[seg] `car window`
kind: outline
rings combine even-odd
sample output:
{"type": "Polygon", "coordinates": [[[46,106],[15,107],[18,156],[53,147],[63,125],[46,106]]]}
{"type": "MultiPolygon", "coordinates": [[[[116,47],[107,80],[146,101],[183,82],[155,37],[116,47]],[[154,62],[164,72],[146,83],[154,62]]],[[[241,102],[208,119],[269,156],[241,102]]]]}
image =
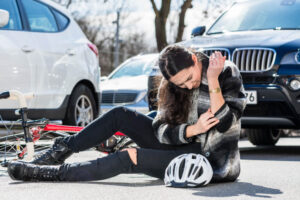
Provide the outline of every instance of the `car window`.
{"type": "Polygon", "coordinates": [[[246,31],[255,30],[278,29],[300,29],[299,12],[300,14],[300,3],[293,1],[250,1],[243,3],[237,3],[222,16],[218,20],[210,29],[207,34],[220,33],[231,31],[246,31]]]}
{"type": "Polygon", "coordinates": [[[67,27],[69,23],[69,19],[65,16],[59,12],[53,9],[52,10],[56,18],[59,30],[63,30],[67,27]]]}
{"type": "Polygon", "coordinates": [[[45,5],[41,3],[39,3],[33,0],[23,0],[22,3],[23,1],[24,8],[26,12],[29,24],[29,25],[31,31],[48,32],[54,32],[58,31],[57,25],[54,17],[52,13],[49,8],[45,5]]]}
{"type": "Polygon", "coordinates": [[[9,12],[9,21],[7,25],[1,28],[0,29],[17,30],[21,30],[22,28],[20,17],[17,5],[16,6],[16,1],[14,0],[5,1],[1,0],[0,3],[0,9],[1,9],[5,10],[9,12]]]}
{"type": "Polygon", "coordinates": [[[144,75],[148,75],[151,73],[153,65],[153,58],[152,60],[146,59],[147,60],[139,59],[135,59],[126,63],[110,76],[109,79],[111,79],[123,77],[131,77],[144,75]]]}

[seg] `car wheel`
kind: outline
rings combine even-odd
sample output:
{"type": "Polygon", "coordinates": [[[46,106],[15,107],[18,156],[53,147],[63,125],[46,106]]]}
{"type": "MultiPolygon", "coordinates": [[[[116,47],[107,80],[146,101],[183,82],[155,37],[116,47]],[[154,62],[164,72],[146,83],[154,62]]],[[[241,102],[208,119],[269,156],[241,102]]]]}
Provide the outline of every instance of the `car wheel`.
{"type": "Polygon", "coordinates": [[[281,134],[281,131],[277,129],[246,129],[246,132],[248,139],[252,144],[257,145],[275,145],[279,139],[281,134]]]}
{"type": "Polygon", "coordinates": [[[92,91],[86,86],[81,84],[77,86],[76,87],[70,97],[70,98],[65,119],[63,121],[64,124],[70,125],[81,126],[85,126],[91,122],[96,116],[97,112],[95,99],[92,93],[92,91]]]}

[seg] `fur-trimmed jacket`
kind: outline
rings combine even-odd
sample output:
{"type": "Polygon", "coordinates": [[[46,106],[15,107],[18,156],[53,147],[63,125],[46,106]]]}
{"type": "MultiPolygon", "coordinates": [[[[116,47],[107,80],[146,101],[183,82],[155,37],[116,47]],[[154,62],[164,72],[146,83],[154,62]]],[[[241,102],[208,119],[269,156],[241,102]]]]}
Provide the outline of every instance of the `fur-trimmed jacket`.
{"type": "Polygon", "coordinates": [[[235,64],[229,61],[225,61],[224,69],[218,77],[221,89],[225,102],[221,108],[215,113],[215,117],[219,119],[219,123],[205,133],[197,135],[191,138],[186,138],[186,129],[188,125],[195,124],[202,113],[206,112],[210,106],[210,101],[207,78],[206,74],[208,66],[207,62],[202,62],[202,77],[200,86],[196,89],[193,89],[192,101],[187,122],[176,126],[171,126],[163,121],[162,118],[164,111],[159,109],[157,115],[153,120],[152,125],[155,131],[155,135],[161,143],[177,145],[186,144],[190,142],[197,142],[201,143],[202,153],[209,160],[214,172],[212,181],[234,181],[240,175],[240,156],[238,146],[238,142],[241,130],[241,121],[240,119],[246,106],[246,98],[242,82],[242,78],[238,69],[235,64]]]}

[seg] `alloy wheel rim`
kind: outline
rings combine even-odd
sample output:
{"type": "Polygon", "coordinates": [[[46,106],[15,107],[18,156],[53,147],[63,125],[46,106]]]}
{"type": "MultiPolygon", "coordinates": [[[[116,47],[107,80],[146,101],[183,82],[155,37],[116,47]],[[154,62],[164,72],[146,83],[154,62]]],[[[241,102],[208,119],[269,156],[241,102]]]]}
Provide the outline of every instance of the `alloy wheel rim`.
{"type": "Polygon", "coordinates": [[[76,125],[79,126],[85,126],[90,123],[93,119],[93,110],[91,102],[89,98],[85,95],[81,95],[77,100],[75,105],[75,115],[76,125]]]}

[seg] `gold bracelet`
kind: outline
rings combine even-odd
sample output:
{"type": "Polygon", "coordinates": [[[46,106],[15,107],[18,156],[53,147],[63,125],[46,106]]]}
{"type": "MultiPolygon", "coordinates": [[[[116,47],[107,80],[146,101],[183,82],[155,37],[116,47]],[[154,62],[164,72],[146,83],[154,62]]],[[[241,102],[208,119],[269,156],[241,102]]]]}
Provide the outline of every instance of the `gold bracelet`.
{"type": "Polygon", "coordinates": [[[219,87],[211,90],[209,90],[209,93],[217,93],[221,92],[221,89],[219,87]]]}

